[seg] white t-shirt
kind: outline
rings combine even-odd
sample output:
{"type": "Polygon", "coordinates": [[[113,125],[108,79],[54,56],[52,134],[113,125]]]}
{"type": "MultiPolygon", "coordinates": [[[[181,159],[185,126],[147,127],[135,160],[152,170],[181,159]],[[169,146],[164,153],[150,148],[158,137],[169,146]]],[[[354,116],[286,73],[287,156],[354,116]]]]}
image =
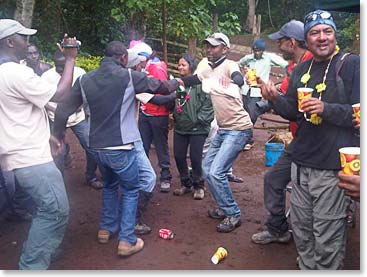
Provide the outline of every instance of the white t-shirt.
{"type": "MultiPolygon", "coordinates": [[[[76,111],[76,112],[69,116],[66,126],[67,127],[75,126],[76,125],[85,119],[85,115],[84,111],[82,107],[76,111]]],[[[51,84],[58,84],[59,80],[61,79],[61,75],[60,74],[56,72],[55,68],[52,68],[42,74],[41,78],[45,80],[51,84]]],[[[57,103],[53,102],[50,101],[45,107],[50,120],[54,121],[55,116],[54,111],[55,111],[57,107],[57,103]]],[[[86,73],[82,68],[78,67],[74,67],[73,80],[73,84],[78,77],[86,73]]]]}
{"type": "Polygon", "coordinates": [[[0,161],[2,169],[6,171],[46,163],[52,161],[49,143],[50,131],[48,117],[44,107],[54,95],[57,88],[57,84],[52,85],[42,79],[29,67],[13,62],[8,62],[0,65],[0,161]]]}
{"type": "Polygon", "coordinates": [[[202,87],[203,91],[209,93],[210,95],[215,115],[219,128],[230,130],[243,130],[251,128],[253,126],[250,118],[243,106],[242,97],[239,86],[232,83],[225,89],[220,83],[220,79],[224,76],[230,79],[233,72],[240,71],[238,64],[236,62],[227,59],[218,66],[213,69],[208,63],[208,59],[204,57],[197,67],[197,76],[202,82],[202,87]]]}

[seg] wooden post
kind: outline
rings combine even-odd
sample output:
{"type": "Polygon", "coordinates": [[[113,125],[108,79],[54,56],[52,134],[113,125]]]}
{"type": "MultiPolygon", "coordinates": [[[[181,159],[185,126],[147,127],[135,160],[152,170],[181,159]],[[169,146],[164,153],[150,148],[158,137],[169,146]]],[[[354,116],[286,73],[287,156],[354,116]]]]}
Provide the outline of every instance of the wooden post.
{"type": "Polygon", "coordinates": [[[163,1],[162,16],[162,39],[163,55],[163,59],[167,65],[168,62],[167,49],[167,14],[166,1],[163,1]]]}
{"type": "Polygon", "coordinates": [[[213,30],[214,32],[218,32],[218,27],[219,17],[218,13],[215,12],[213,15],[213,30]]]}
{"type": "Polygon", "coordinates": [[[196,55],[196,50],[197,38],[192,37],[194,38],[189,38],[188,43],[188,50],[189,54],[193,56],[194,58],[196,55]]]}
{"type": "Polygon", "coordinates": [[[260,39],[261,27],[261,15],[259,15],[255,16],[257,15],[254,16],[254,21],[252,31],[253,36],[254,34],[254,40],[258,39],[259,37],[260,39]]]}

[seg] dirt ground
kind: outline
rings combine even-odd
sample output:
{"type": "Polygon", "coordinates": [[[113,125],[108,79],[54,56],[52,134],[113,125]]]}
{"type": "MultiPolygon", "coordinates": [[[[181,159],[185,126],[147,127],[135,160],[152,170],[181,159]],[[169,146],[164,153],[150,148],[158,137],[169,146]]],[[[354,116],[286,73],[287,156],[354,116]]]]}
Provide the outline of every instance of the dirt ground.
{"type": "MultiPolygon", "coordinates": [[[[86,186],[84,182],[85,157],[82,149],[72,134],[68,132],[68,140],[70,144],[73,158],[72,167],[66,171],[66,185],[71,208],[70,219],[62,246],[62,252],[59,258],[51,265],[50,269],[57,270],[219,270],[296,270],[296,249],[293,241],[285,245],[277,244],[262,246],[253,244],[250,239],[252,234],[261,230],[265,215],[263,200],[263,176],[267,169],[264,164],[264,144],[269,137],[272,130],[267,128],[286,125],[259,119],[254,133],[255,145],[250,151],[241,153],[234,165],[234,173],[245,180],[243,184],[231,183],[234,196],[242,211],[242,225],[231,233],[217,233],[215,227],[218,221],[207,217],[207,209],[216,205],[207,188],[204,200],[193,200],[191,195],[179,197],[172,195],[173,189],[179,186],[178,174],[172,154],[172,130],[170,134],[169,141],[173,176],[171,193],[161,193],[156,186],[152,200],[144,217],[146,223],[152,227],[152,233],[144,236],[145,246],[142,251],[126,259],[117,258],[117,238],[104,245],[98,244],[96,237],[100,218],[101,192],[86,186]],[[211,263],[210,258],[219,246],[225,247],[229,253],[227,258],[217,265],[211,263]],[[158,235],[159,228],[169,228],[176,234],[173,240],[163,240],[158,235]]],[[[16,270],[22,246],[29,228],[29,223],[13,223],[0,221],[0,270],[16,270]]],[[[345,263],[345,270],[360,270],[360,226],[358,212],[356,228],[348,228],[347,257],[345,263]]],[[[150,154],[153,166],[157,171],[157,161],[154,148],[150,154]]],[[[280,119],[277,115],[266,115],[267,118],[280,119]]]]}

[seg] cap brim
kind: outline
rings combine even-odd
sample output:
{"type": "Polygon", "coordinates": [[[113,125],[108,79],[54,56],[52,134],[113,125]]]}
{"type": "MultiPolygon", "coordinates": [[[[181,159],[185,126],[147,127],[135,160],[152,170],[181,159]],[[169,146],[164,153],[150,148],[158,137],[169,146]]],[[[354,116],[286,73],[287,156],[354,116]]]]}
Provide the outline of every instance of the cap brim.
{"type": "Polygon", "coordinates": [[[284,37],[284,35],[282,35],[279,31],[274,33],[273,33],[269,35],[268,34],[268,38],[272,40],[276,40],[280,39],[284,37]]]}
{"type": "Polygon", "coordinates": [[[217,46],[223,44],[224,46],[224,44],[217,40],[213,38],[208,38],[203,41],[206,42],[212,45],[213,46],[217,46]]]}
{"type": "Polygon", "coordinates": [[[24,28],[26,29],[22,29],[22,30],[17,32],[17,34],[26,35],[34,35],[37,31],[36,29],[24,28]]]}

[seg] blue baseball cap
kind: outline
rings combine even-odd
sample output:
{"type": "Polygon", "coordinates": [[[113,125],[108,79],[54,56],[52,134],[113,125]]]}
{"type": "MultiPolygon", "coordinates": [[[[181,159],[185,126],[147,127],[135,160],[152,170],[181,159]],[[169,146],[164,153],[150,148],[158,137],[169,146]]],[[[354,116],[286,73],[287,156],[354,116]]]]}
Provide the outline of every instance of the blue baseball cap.
{"type": "Polygon", "coordinates": [[[298,41],[304,41],[304,26],[303,22],[295,20],[292,20],[282,26],[279,31],[268,35],[269,39],[273,40],[277,40],[282,38],[285,37],[289,38],[293,38],[298,41]]]}
{"type": "Polygon", "coordinates": [[[252,49],[257,50],[265,51],[266,43],[265,45],[265,40],[263,39],[259,39],[255,40],[255,41],[252,46],[252,49]]]}

